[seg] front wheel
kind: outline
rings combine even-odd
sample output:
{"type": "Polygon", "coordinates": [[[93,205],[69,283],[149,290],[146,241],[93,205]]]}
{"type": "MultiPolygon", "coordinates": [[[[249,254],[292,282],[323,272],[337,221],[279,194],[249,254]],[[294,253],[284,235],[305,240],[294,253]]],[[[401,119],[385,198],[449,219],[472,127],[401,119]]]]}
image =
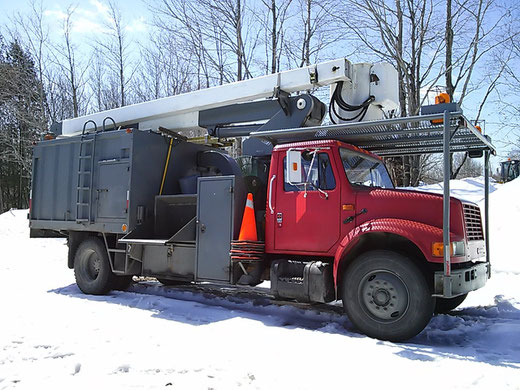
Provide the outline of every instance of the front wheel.
{"type": "Polygon", "coordinates": [[[437,298],[436,301],[435,309],[435,313],[440,314],[444,314],[448,313],[460,305],[466,298],[468,294],[467,293],[453,298],[437,298]]]}
{"type": "Polygon", "coordinates": [[[111,270],[106,249],[100,239],[92,237],[82,242],[77,249],[74,260],[74,271],[77,285],[84,294],[102,295],[107,293],[113,288],[115,277],[111,270]]]}
{"type": "Polygon", "coordinates": [[[423,330],[432,317],[435,303],[435,299],[431,295],[426,281],[422,273],[411,260],[395,252],[379,250],[367,252],[359,256],[347,269],[344,275],[342,290],[343,306],[349,318],[358,329],[369,336],[383,340],[396,341],[402,341],[407,340],[415,336],[423,330]]]}

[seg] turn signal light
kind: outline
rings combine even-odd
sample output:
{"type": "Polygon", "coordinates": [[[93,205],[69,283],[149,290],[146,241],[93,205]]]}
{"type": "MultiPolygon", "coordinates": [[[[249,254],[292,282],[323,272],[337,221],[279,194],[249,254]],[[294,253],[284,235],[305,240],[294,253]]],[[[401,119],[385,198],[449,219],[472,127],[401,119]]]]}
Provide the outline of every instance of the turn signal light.
{"type": "MultiPolygon", "coordinates": [[[[443,257],[444,255],[444,246],[443,242],[434,242],[432,245],[432,255],[436,257],[443,257]]],[[[451,248],[450,250],[450,254],[451,256],[453,251],[451,248]]]]}
{"type": "Polygon", "coordinates": [[[354,209],[354,205],[352,204],[343,204],[342,206],[342,210],[345,211],[353,211],[354,209]]]}
{"type": "MultiPolygon", "coordinates": [[[[459,241],[455,242],[451,242],[450,245],[450,256],[464,256],[465,254],[465,245],[464,241],[459,241]]],[[[434,242],[432,245],[432,255],[436,257],[443,257],[444,255],[444,246],[443,242],[434,242]]]]}

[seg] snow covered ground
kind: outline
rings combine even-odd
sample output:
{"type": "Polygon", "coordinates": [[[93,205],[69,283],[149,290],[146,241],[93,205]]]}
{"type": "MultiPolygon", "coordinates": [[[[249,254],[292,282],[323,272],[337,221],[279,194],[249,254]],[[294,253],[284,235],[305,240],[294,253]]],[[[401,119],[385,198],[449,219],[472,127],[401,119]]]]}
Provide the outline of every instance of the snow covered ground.
{"type": "MultiPolygon", "coordinates": [[[[515,241],[520,238],[517,222],[520,218],[520,179],[504,185],[493,184],[491,199],[491,249],[494,275],[485,288],[471,294],[458,311],[450,315],[436,315],[425,331],[407,343],[399,344],[378,341],[357,333],[335,305],[326,310],[307,309],[271,304],[259,288],[245,297],[166,288],[154,282],[139,283],[126,292],[114,292],[105,297],[83,296],[74,283],[73,272],[66,267],[66,247],[63,239],[28,239],[26,211],[12,211],[0,215],[0,385],[0,389],[223,389],[246,388],[277,389],[358,388],[434,389],[445,388],[520,389],[520,260],[515,241]]],[[[453,194],[477,202],[481,200],[482,181],[478,178],[452,182],[453,194]]],[[[437,191],[439,187],[429,186],[424,190],[437,191]]]]}

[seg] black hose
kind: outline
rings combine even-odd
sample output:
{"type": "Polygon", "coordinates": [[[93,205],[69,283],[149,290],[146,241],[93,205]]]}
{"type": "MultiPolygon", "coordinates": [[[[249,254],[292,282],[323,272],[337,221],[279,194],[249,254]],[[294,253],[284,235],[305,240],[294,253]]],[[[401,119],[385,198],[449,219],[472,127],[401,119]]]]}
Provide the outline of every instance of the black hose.
{"type": "Polygon", "coordinates": [[[359,112],[353,117],[349,118],[345,118],[339,115],[334,105],[335,101],[331,100],[329,107],[329,117],[330,115],[330,109],[332,109],[332,111],[336,117],[343,121],[353,121],[361,116],[360,122],[363,119],[369,106],[362,107],[359,112]]]}
{"type": "Polygon", "coordinates": [[[343,85],[343,81],[337,83],[329,104],[329,117],[332,123],[336,124],[336,123],[332,115],[332,112],[339,119],[343,121],[353,121],[359,118],[359,121],[362,121],[366,115],[366,114],[371,103],[375,100],[375,96],[369,96],[362,104],[354,106],[349,104],[344,101],[341,95],[341,90],[343,85]],[[335,108],[334,104],[337,104],[342,110],[350,112],[360,110],[356,115],[350,118],[345,118],[339,115],[335,108]]]}
{"type": "Polygon", "coordinates": [[[333,94],[333,98],[336,102],[340,108],[346,111],[355,111],[367,106],[375,99],[373,96],[369,96],[361,105],[351,105],[344,101],[341,95],[342,85],[343,87],[343,81],[337,83],[336,87],[333,94]]]}

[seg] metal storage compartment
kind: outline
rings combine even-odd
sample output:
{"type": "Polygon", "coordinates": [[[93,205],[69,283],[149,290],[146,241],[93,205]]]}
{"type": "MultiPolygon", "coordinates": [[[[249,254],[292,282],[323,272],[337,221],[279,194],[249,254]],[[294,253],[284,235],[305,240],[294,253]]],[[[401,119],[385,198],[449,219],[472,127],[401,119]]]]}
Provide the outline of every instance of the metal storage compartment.
{"type": "MultiPolygon", "coordinates": [[[[159,194],[170,139],[151,131],[127,130],[116,130],[40,142],[35,146],[33,155],[32,204],[30,215],[31,234],[37,235],[39,230],[72,231],[91,231],[124,234],[132,230],[138,225],[153,217],[155,196],[159,194]]],[[[168,194],[179,194],[181,190],[179,179],[194,175],[196,171],[198,153],[208,149],[204,146],[174,140],[163,193],[168,194]]]]}

